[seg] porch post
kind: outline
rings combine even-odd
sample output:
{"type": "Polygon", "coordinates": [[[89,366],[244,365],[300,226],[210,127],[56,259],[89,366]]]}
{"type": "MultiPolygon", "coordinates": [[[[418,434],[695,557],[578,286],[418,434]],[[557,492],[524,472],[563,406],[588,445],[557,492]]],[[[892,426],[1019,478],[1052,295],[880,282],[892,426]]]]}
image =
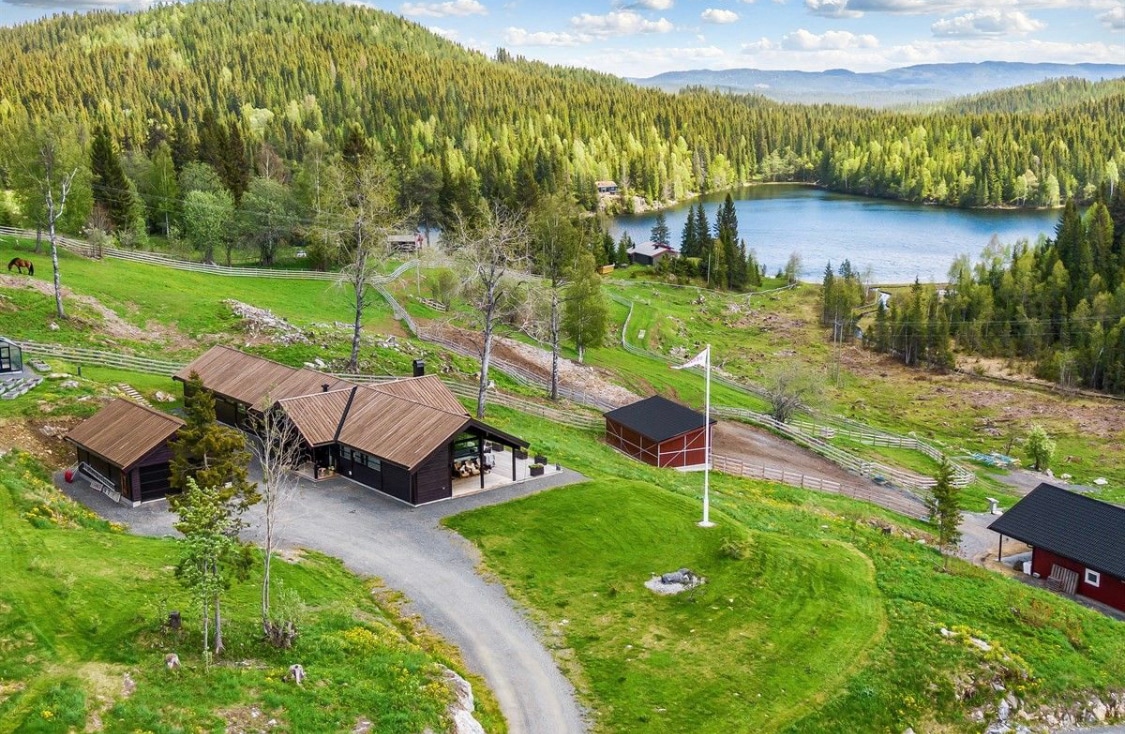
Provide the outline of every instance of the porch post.
{"type": "Polygon", "coordinates": [[[485,482],[485,463],[483,453],[483,438],[480,436],[477,437],[478,451],[478,463],[480,479],[480,488],[484,490],[485,482]]]}
{"type": "Polygon", "coordinates": [[[1002,560],[1003,536],[1004,535],[1000,534],[999,538],[998,561],[999,562],[1003,561],[1002,560]]]}
{"type": "Polygon", "coordinates": [[[512,464],[512,481],[515,482],[517,478],[517,471],[516,450],[516,446],[511,446],[513,459],[512,464]]]}

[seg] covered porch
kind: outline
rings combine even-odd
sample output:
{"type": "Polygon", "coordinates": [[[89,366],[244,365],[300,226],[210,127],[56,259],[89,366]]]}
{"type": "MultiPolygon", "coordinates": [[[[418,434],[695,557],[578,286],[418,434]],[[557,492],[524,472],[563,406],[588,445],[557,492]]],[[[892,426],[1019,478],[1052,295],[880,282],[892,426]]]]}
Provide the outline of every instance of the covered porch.
{"type": "Polygon", "coordinates": [[[452,483],[452,497],[456,498],[484,492],[518,483],[537,477],[551,475],[561,471],[557,464],[550,461],[541,464],[542,470],[532,468],[537,465],[535,456],[501,446],[499,450],[493,444],[491,454],[494,461],[493,467],[478,474],[462,477],[455,474],[452,483]]]}

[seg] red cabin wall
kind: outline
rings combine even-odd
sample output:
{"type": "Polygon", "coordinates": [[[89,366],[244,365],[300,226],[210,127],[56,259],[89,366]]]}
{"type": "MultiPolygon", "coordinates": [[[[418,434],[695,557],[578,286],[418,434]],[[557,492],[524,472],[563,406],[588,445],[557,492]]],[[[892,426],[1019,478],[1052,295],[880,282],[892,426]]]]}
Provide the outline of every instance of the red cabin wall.
{"type": "Polygon", "coordinates": [[[1086,584],[1085,577],[1086,567],[1075,561],[1052,553],[1041,548],[1033,548],[1032,571],[1044,579],[1050,575],[1052,566],[1057,565],[1076,572],[1079,576],[1076,592],[1081,595],[1108,605],[1118,610],[1125,611],[1125,580],[1102,573],[1099,587],[1086,584]]]}
{"type": "Polygon", "coordinates": [[[703,427],[668,439],[662,442],[655,442],[607,418],[606,427],[606,442],[623,452],[646,463],[661,467],[680,467],[702,465],[706,460],[706,436],[703,427]]]}
{"type": "Polygon", "coordinates": [[[706,435],[703,427],[672,437],[659,444],[659,467],[682,467],[703,465],[706,461],[706,435]]]}

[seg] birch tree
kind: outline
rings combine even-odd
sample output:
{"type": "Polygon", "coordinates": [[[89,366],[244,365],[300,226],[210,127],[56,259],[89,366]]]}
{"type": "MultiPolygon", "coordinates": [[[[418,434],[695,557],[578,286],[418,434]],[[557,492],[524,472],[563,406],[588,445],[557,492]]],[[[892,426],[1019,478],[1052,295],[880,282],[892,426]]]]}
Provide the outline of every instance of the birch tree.
{"type": "Polygon", "coordinates": [[[529,239],[527,223],[523,216],[497,207],[484,213],[481,224],[474,226],[460,217],[451,237],[452,246],[465,274],[465,292],[479,319],[481,333],[480,366],[476,415],[479,420],[484,417],[495,326],[501,315],[503,306],[518,285],[516,274],[522,274],[527,265],[529,239]]]}
{"type": "Polygon", "coordinates": [[[90,203],[89,173],[84,164],[84,158],[78,130],[64,123],[51,121],[32,128],[13,132],[8,144],[14,148],[9,157],[13,162],[13,183],[28,215],[32,218],[37,228],[46,228],[52,262],[56,314],[61,319],[66,317],[63,301],[58,251],[58,231],[65,221],[71,230],[86,218],[90,203]]]}
{"type": "Polygon", "coordinates": [[[297,476],[292,470],[300,461],[300,438],[292,422],[278,409],[268,410],[254,420],[253,427],[257,440],[252,443],[252,451],[258,461],[261,477],[259,484],[263,511],[263,574],[261,592],[261,617],[263,632],[268,640],[277,647],[290,648],[297,632],[292,620],[276,618],[271,609],[271,570],[272,560],[284,522],[284,514],[297,494],[298,484],[297,476]]]}
{"type": "Polygon", "coordinates": [[[352,143],[342,161],[326,171],[326,184],[318,226],[328,242],[339,254],[339,261],[344,263],[337,284],[350,291],[354,317],[351,352],[346,370],[353,373],[358,371],[360,344],[364,312],[378,294],[375,286],[382,265],[389,255],[388,236],[408,228],[408,219],[396,206],[397,191],[391,169],[385,161],[358,143],[352,143]]]}
{"type": "Polygon", "coordinates": [[[546,282],[548,311],[547,318],[547,330],[552,352],[550,394],[552,400],[558,400],[559,356],[564,297],[564,290],[569,282],[569,274],[578,249],[580,233],[574,222],[576,207],[569,201],[557,196],[544,199],[532,218],[531,235],[537,269],[546,282]]]}

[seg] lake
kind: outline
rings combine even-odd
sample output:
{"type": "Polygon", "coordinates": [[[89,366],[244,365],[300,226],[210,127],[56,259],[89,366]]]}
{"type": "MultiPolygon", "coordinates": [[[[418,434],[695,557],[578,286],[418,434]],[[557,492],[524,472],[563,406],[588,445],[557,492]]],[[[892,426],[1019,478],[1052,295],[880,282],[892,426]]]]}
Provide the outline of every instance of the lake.
{"type": "MultiPolygon", "coordinates": [[[[876,283],[931,282],[944,282],[954,257],[964,253],[975,260],[994,235],[1007,244],[1024,238],[1034,243],[1041,233],[1052,237],[1061,211],[993,210],[969,210],[928,206],[838,194],[801,185],[763,185],[746,187],[733,193],[741,237],[771,275],[783,268],[792,252],[800,252],[803,264],[802,279],[819,282],[829,260],[836,269],[845,258],[861,273],[870,265],[876,283]]],[[[609,228],[616,240],[626,230],[636,242],[649,240],[656,213],[615,217],[609,228]]],[[[689,204],[664,211],[674,247],[678,247],[689,204]]],[[[717,211],[726,193],[703,197],[709,223],[714,226],[717,211]]]]}

